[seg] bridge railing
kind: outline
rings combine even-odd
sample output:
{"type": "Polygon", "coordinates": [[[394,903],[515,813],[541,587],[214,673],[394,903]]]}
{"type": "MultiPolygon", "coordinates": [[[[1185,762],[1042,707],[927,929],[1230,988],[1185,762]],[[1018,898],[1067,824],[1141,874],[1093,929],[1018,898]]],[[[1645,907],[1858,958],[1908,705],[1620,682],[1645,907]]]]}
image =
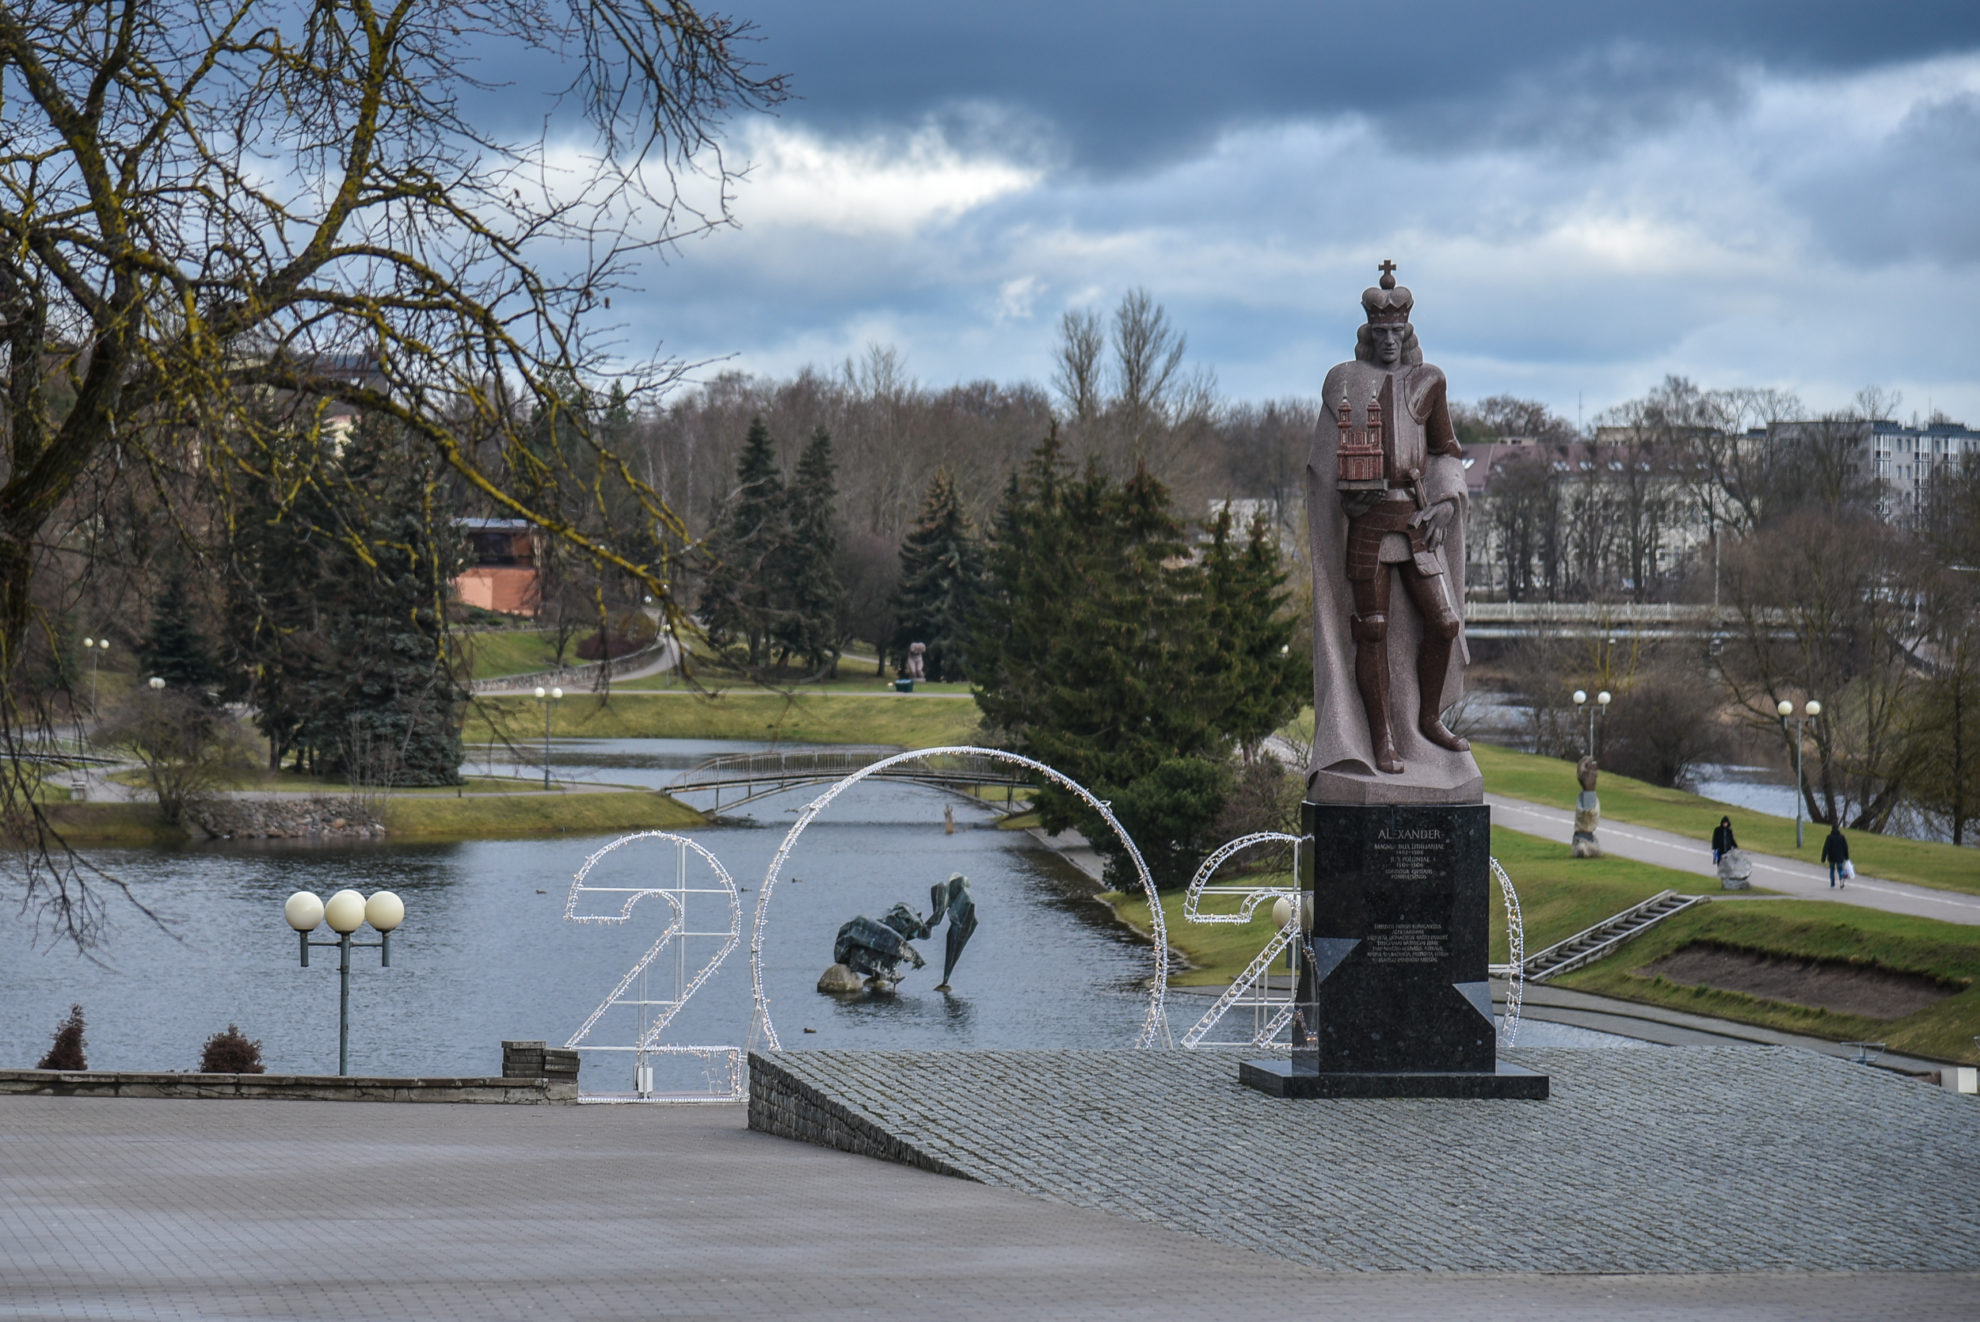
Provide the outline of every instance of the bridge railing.
{"type": "MultiPolygon", "coordinates": [[[[877,747],[778,750],[716,755],[676,775],[670,785],[677,788],[708,787],[731,784],[761,784],[841,778],[903,750],[877,747]]],[[[885,779],[959,780],[1017,785],[1029,783],[1007,765],[979,754],[934,754],[899,764],[880,774],[885,779]]]]}

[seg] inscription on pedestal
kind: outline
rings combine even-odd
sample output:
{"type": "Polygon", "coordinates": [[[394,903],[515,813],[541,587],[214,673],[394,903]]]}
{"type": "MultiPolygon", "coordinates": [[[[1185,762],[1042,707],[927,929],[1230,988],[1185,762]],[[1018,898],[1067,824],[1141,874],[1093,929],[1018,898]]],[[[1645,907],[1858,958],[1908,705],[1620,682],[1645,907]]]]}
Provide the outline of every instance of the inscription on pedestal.
{"type": "Polygon", "coordinates": [[[1441,963],[1449,957],[1448,933],[1441,925],[1426,923],[1374,924],[1365,942],[1363,958],[1369,963],[1394,964],[1441,963]]]}
{"type": "Polygon", "coordinates": [[[1337,953],[1332,963],[1303,973],[1300,999],[1307,1003],[1309,1021],[1295,1046],[1295,1064],[1322,1072],[1493,1071],[1497,1055],[1487,985],[1489,810],[1482,805],[1392,806],[1308,804],[1303,814],[1313,842],[1304,859],[1313,900],[1315,949],[1337,953]]]}

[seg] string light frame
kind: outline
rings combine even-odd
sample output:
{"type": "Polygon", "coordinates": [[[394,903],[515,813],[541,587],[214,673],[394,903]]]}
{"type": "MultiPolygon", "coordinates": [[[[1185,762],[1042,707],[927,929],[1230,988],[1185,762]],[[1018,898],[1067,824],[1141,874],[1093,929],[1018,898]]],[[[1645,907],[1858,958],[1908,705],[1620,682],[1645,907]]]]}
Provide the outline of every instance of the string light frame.
{"type": "Polygon", "coordinates": [[[840,780],[804,807],[768,865],[754,910],[751,944],[751,971],[754,1012],[748,1043],[752,1050],[760,1040],[769,1050],[782,1050],[763,983],[763,953],[770,904],[776,884],[789,857],[806,828],[844,791],[874,774],[917,759],[948,755],[979,755],[1010,765],[1025,767],[1078,797],[1098,814],[1122,844],[1137,873],[1149,905],[1154,967],[1147,1010],[1134,1046],[1140,1049],[1174,1046],[1166,1017],[1165,998],[1168,969],[1166,924],[1155,885],[1137,845],[1111,812],[1110,805],[1059,771],[1039,761],[1009,751],[969,746],[945,746],[902,753],[875,761],[840,780]]]}
{"type": "Polygon", "coordinates": [[[1523,917],[1515,887],[1507,873],[1496,858],[1489,858],[1490,868],[1499,885],[1506,914],[1509,962],[1505,970],[1508,981],[1508,993],[1505,1013],[1499,1025],[1499,1040],[1501,1045],[1509,1047],[1515,1045],[1523,1007],[1524,957],[1523,917]]]}
{"type": "Polygon", "coordinates": [[[1290,1025],[1296,1006],[1296,987],[1283,998],[1272,997],[1265,977],[1278,957],[1298,940],[1301,917],[1301,889],[1297,884],[1300,837],[1280,832],[1254,832],[1226,842],[1204,860],[1185,892],[1184,917],[1191,924],[1241,924],[1250,922],[1257,908],[1268,900],[1288,900],[1289,915],[1273,936],[1180,1040],[1184,1049],[1221,1047],[1266,1048],[1290,1025]],[[1247,848],[1266,843],[1288,843],[1293,846],[1295,886],[1211,886],[1207,884],[1222,864],[1247,848]],[[1210,1042],[1205,1039],[1230,1009],[1243,1005],[1263,1012],[1250,1039],[1242,1042],[1210,1042]],[[1199,902],[1204,894],[1243,896],[1237,911],[1228,913],[1203,913],[1199,902]]]}
{"type": "Polygon", "coordinates": [[[573,877],[564,916],[569,922],[618,925],[629,921],[638,902],[655,895],[665,900],[671,912],[667,925],[643,956],[636,961],[564,1045],[582,1051],[635,1053],[637,1079],[642,1083],[636,1100],[665,1102],[742,1101],[746,1093],[742,1055],[737,1047],[661,1043],[659,1039],[682,1008],[740,944],[741,898],[734,880],[716,856],[695,841],[667,831],[648,830],[623,836],[591,854],[573,877]],[[587,878],[600,861],[618,849],[646,839],[674,844],[678,863],[674,885],[617,887],[586,885],[587,878]],[[687,940],[697,938],[722,939],[721,948],[688,979],[682,971],[672,1001],[650,1003],[643,994],[634,1003],[623,1000],[627,990],[671,943],[679,939],[683,957],[687,940]],[[706,1094],[646,1095],[650,1077],[645,1061],[652,1055],[698,1057],[705,1062],[711,1087],[706,1094]],[[612,1005],[661,1006],[630,1046],[587,1044],[585,1040],[612,1005]],[[727,898],[728,931],[697,932],[687,930],[687,897],[692,894],[718,894],[727,898]],[[709,866],[719,886],[688,887],[684,864],[689,850],[709,866]],[[580,914],[577,910],[581,895],[623,895],[618,913],[580,914]],[[718,1061],[726,1067],[726,1085],[717,1085],[713,1074],[718,1061]]]}

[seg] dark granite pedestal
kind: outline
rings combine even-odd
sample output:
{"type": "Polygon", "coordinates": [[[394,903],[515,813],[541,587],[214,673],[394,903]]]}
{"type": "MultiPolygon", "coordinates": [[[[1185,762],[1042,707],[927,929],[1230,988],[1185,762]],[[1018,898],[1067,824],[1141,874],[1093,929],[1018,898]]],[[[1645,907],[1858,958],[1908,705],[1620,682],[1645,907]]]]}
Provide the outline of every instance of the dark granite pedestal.
{"type": "Polygon", "coordinates": [[[1243,1062],[1240,1082],[1275,1095],[1297,1097],[1432,1097],[1545,1099],[1548,1077],[1496,1061],[1496,1031],[1488,982],[1489,809],[1481,804],[1371,806],[1304,803],[1301,884],[1311,904],[1312,929],[1300,975],[1292,1059],[1243,1062]]]}

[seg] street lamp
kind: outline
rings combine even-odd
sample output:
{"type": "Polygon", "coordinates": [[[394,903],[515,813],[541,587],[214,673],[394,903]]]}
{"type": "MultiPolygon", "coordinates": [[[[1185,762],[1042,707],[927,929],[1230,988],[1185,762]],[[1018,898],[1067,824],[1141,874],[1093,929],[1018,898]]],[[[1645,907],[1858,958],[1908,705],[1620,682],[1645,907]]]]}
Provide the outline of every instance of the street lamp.
{"type": "Polygon", "coordinates": [[[1588,731],[1584,755],[1592,757],[1594,748],[1594,731],[1596,710],[1600,709],[1605,715],[1607,707],[1612,700],[1612,695],[1607,691],[1600,691],[1595,696],[1593,705],[1589,705],[1589,696],[1585,690],[1576,689],[1573,694],[1573,700],[1577,707],[1587,709],[1588,731]]]}
{"type": "Polygon", "coordinates": [[[534,691],[534,697],[543,702],[544,720],[543,756],[543,788],[548,791],[551,787],[551,778],[549,756],[550,728],[551,724],[551,704],[563,697],[562,687],[554,687],[547,689],[539,685],[534,691]]]}
{"type": "Polygon", "coordinates": [[[1821,702],[1812,699],[1805,702],[1800,713],[1796,713],[1793,702],[1784,699],[1778,703],[1776,710],[1784,725],[1791,715],[1796,719],[1795,739],[1796,799],[1796,834],[1797,850],[1803,846],[1803,809],[1804,795],[1803,764],[1803,732],[1806,721],[1818,717],[1822,709],[1821,702]]]}
{"type": "Polygon", "coordinates": [[[93,716],[97,708],[97,667],[100,656],[110,648],[109,639],[93,639],[86,636],[82,641],[84,648],[90,653],[91,663],[91,698],[90,709],[93,716]]]}
{"type": "Polygon", "coordinates": [[[290,896],[283,906],[284,919],[299,934],[301,967],[309,967],[311,946],[340,950],[339,1076],[348,1075],[348,1034],[350,951],[354,948],[375,948],[381,951],[381,967],[390,967],[389,936],[405,919],[405,905],[391,891],[377,891],[368,900],[355,890],[345,889],[336,893],[326,902],[312,892],[298,891],[290,896]],[[377,943],[354,942],[351,935],[367,922],[382,935],[377,943]],[[336,941],[310,942],[309,933],[325,922],[339,936],[336,941]]]}

